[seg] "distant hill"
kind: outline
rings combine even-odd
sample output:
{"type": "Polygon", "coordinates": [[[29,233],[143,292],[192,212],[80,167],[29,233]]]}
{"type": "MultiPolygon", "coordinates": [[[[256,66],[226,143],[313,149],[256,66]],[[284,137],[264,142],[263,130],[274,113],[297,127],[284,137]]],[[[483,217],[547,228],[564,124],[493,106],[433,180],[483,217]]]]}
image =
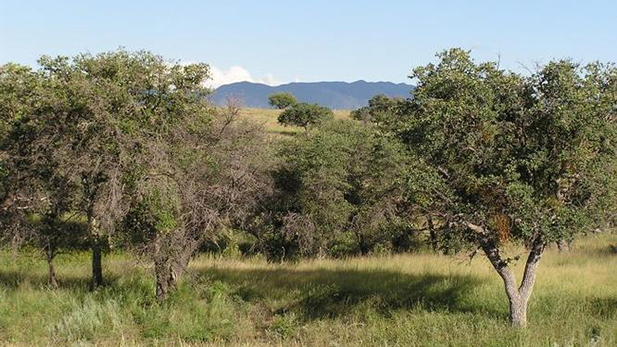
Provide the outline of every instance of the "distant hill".
{"type": "Polygon", "coordinates": [[[212,98],[214,103],[218,105],[224,105],[228,97],[233,97],[239,99],[245,107],[258,108],[269,108],[267,96],[276,92],[290,92],[301,102],[315,103],[335,109],[355,109],[367,105],[369,99],[376,94],[384,94],[391,97],[409,97],[414,86],[402,83],[397,84],[390,82],[368,82],[360,80],[352,83],[344,82],[305,82],[291,83],[278,86],[270,86],[258,83],[240,82],[221,86],[216,89],[212,98]]]}

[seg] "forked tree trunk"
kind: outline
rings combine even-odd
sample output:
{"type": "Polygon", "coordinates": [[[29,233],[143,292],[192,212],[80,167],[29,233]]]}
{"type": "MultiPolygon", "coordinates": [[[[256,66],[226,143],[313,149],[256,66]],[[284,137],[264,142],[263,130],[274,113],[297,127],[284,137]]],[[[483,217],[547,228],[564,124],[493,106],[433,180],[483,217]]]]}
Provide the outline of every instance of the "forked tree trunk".
{"type": "Polygon", "coordinates": [[[90,288],[91,290],[95,290],[104,285],[103,277],[102,264],[102,240],[99,231],[98,224],[95,218],[89,216],[89,238],[92,255],[92,278],[90,288]]]}
{"type": "Polygon", "coordinates": [[[525,267],[523,278],[520,286],[517,286],[516,277],[506,261],[501,258],[498,247],[493,243],[488,241],[482,242],[481,246],[487,257],[504,282],[505,289],[509,302],[509,319],[512,325],[516,327],[525,327],[527,323],[527,304],[533,290],[540,258],[545,248],[545,243],[538,239],[533,244],[528,256],[525,267]]]}

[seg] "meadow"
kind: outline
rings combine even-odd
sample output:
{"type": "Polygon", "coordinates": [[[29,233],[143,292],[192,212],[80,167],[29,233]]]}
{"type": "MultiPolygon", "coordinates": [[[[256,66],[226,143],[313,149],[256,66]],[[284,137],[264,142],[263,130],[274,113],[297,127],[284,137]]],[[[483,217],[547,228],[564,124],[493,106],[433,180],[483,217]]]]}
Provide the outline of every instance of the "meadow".
{"type": "MultiPolygon", "coordinates": [[[[469,259],[468,255],[446,256],[425,252],[401,255],[377,256],[339,260],[318,259],[286,264],[269,263],[258,257],[244,258],[230,251],[225,257],[201,255],[191,262],[189,273],[181,281],[179,289],[166,302],[155,301],[152,268],[134,257],[120,253],[107,255],[103,264],[109,282],[100,291],[88,291],[90,271],[88,253],[60,255],[57,262],[59,287],[53,290],[46,285],[46,265],[40,254],[29,252],[5,252],[0,255],[0,341],[9,346],[38,346],[53,345],[86,346],[498,346],[617,346],[617,255],[614,250],[617,234],[607,233],[587,236],[577,241],[570,252],[560,253],[555,249],[548,250],[541,263],[535,290],[529,306],[529,325],[527,329],[511,328],[507,321],[507,305],[501,281],[483,256],[469,259]]],[[[520,260],[515,267],[519,275],[523,264],[520,260]]]]}
{"type": "Polygon", "coordinates": [[[553,62],[531,78],[495,70],[496,64],[476,64],[465,50],[453,49],[438,55],[443,61],[414,71],[419,83],[411,100],[376,97],[351,120],[349,111],[330,112],[317,105],[296,104],[286,109],[282,122],[306,127],[285,127],[276,122],[281,111],[229,108],[205,118],[213,108],[202,96],[209,67],[201,64],[169,68],[163,58],[147,52],[81,55],[66,64],[42,59],[43,73],[9,64],[0,80],[0,97],[10,101],[0,112],[10,120],[3,129],[0,273],[0,346],[480,346],[617,347],[617,232],[606,230],[579,237],[568,252],[559,252],[553,244],[573,238],[581,231],[613,226],[617,194],[613,90],[614,72],[594,65],[585,73],[569,61],[553,62]],[[241,122],[238,118],[263,125],[266,130],[241,122]],[[524,284],[518,289],[513,271],[524,284]],[[552,92],[535,93],[549,85],[552,92]]]}
{"type": "MultiPolygon", "coordinates": [[[[242,116],[256,123],[264,126],[268,133],[275,137],[288,136],[295,134],[303,130],[302,128],[294,126],[285,126],[277,122],[277,117],[283,111],[276,109],[267,109],[243,108],[241,112],[242,116]]],[[[337,119],[350,119],[350,110],[333,110],[334,116],[337,119]]]]}

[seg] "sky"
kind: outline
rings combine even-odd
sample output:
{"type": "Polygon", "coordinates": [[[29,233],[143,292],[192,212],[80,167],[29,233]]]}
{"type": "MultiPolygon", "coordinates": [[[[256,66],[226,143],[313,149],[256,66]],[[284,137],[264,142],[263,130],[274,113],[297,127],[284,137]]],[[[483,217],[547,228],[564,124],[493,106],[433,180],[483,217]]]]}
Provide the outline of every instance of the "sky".
{"type": "Polygon", "coordinates": [[[617,62],[617,0],[534,0],[459,0],[414,1],[314,0],[205,0],[201,1],[117,0],[81,1],[45,0],[0,0],[0,64],[13,62],[34,66],[41,55],[74,55],[85,52],[98,53],[123,47],[128,50],[149,50],[171,61],[208,63],[212,67],[213,86],[244,80],[274,85],[297,81],[352,81],[356,80],[406,82],[413,68],[434,61],[436,52],[453,47],[468,49],[477,61],[499,60],[502,67],[520,72],[552,59],[569,58],[582,63],[596,60],[617,62]]]}

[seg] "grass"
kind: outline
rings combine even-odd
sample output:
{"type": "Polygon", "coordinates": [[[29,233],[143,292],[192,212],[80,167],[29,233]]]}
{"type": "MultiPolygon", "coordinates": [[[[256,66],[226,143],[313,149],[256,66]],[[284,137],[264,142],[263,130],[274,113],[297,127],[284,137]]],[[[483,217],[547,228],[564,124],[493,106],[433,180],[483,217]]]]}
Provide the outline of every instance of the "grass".
{"type": "MultiPolygon", "coordinates": [[[[259,124],[263,124],[268,132],[269,133],[275,136],[287,136],[292,135],[302,130],[300,127],[286,126],[279,124],[277,120],[279,115],[282,111],[277,109],[267,109],[245,108],[242,111],[242,115],[259,124]]],[[[334,110],[334,118],[349,118],[350,110],[334,110]]]]}
{"type": "Polygon", "coordinates": [[[46,267],[41,257],[28,253],[0,254],[0,345],[19,346],[65,345],[70,346],[419,346],[617,346],[617,256],[609,246],[617,243],[617,234],[604,234],[579,240],[571,252],[562,254],[550,249],[543,259],[529,310],[529,327],[524,330],[510,328],[507,323],[507,305],[500,280],[483,258],[448,257],[432,254],[415,254],[380,257],[306,261],[296,264],[270,264],[259,258],[235,259],[201,256],[194,260],[178,291],[165,303],[157,303],[154,298],[153,276],[149,267],[121,253],[106,257],[104,266],[110,283],[99,292],[88,292],[88,254],[64,255],[58,258],[59,289],[50,289],[45,284],[46,267]]]}

